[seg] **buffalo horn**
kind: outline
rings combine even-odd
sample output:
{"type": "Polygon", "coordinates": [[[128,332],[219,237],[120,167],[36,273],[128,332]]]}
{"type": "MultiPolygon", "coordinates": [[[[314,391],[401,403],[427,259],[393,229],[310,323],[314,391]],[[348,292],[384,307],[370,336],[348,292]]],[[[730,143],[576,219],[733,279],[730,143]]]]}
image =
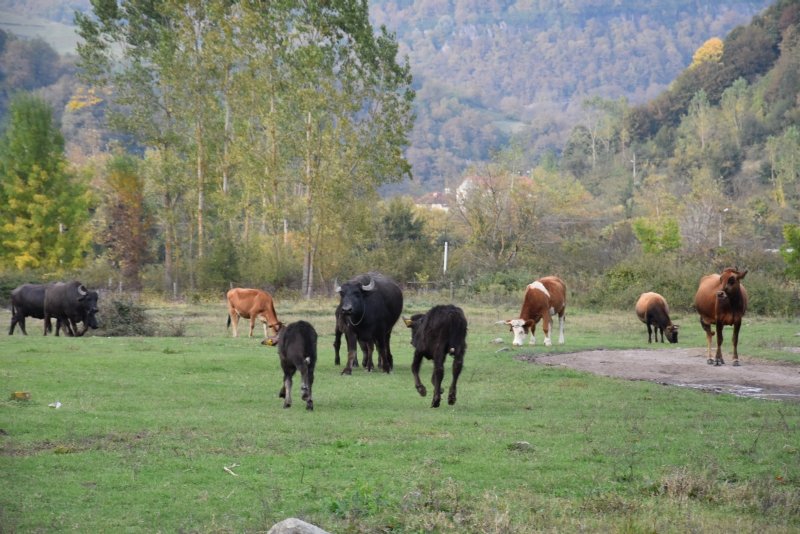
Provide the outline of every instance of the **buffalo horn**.
{"type": "Polygon", "coordinates": [[[84,285],[79,285],[78,289],[78,293],[85,296],[88,293],[84,285]]]}
{"type": "Polygon", "coordinates": [[[341,287],[338,283],[338,279],[335,278],[334,285],[334,290],[336,293],[340,293],[341,291],[341,287]]]}
{"type": "Polygon", "coordinates": [[[404,323],[407,327],[411,327],[413,323],[411,320],[404,317],[402,317],[404,323]]]}
{"type": "Polygon", "coordinates": [[[375,284],[374,279],[373,280],[370,276],[370,283],[366,285],[362,285],[362,290],[366,292],[367,292],[371,291],[375,289],[375,284]]]}

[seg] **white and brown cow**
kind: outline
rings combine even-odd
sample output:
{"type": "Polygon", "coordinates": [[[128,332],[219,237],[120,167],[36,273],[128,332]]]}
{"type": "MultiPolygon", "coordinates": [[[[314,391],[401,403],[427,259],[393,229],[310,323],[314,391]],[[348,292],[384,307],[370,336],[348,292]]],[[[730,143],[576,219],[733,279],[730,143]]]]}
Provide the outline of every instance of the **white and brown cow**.
{"type": "Polygon", "coordinates": [[[257,318],[263,323],[265,339],[268,337],[268,327],[272,328],[276,335],[283,325],[277,318],[271,295],[261,290],[246,288],[233,288],[227,292],[227,299],[229,311],[227,327],[233,326],[233,337],[238,337],[238,322],[240,317],[250,320],[249,336],[252,337],[257,318]]]}
{"type": "Polygon", "coordinates": [[[653,333],[655,336],[655,341],[658,342],[659,331],[661,335],[661,342],[664,343],[665,333],[667,340],[671,343],[678,343],[678,325],[672,323],[669,316],[669,307],[665,298],[660,294],[653,292],[646,292],[641,294],[635,306],[635,311],[638,318],[647,326],[648,336],[648,342],[652,343],[653,333]]]}
{"type": "Polygon", "coordinates": [[[552,317],[557,314],[559,319],[559,343],[564,344],[564,330],[566,299],[566,287],[563,281],[555,276],[546,276],[535,281],[527,286],[519,318],[507,320],[500,322],[509,326],[514,335],[513,346],[522,346],[526,335],[530,332],[530,344],[535,345],[535,326],[541,320],[545,337],[544,342],[545,346],[552,346],[550,335],[551,327],[553,322],[552,317]]]}

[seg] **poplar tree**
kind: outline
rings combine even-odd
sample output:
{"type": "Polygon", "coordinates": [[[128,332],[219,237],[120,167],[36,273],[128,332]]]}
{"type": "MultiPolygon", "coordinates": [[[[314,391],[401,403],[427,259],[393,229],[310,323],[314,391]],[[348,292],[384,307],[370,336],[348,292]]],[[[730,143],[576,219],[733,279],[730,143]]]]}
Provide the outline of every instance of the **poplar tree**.
{"type": "Polygon", "coordinates": [[[4,268],[61,270],[80,266],[89,250],[92,234],[88,231],[89,209],[91,196],[86,186],[70,173],[64,155],[64,140],[53,118],[52,109],[43,99],[22,92],[11,100],[9,112],[9,123],[0,142],[0,263],[4,268]]]}

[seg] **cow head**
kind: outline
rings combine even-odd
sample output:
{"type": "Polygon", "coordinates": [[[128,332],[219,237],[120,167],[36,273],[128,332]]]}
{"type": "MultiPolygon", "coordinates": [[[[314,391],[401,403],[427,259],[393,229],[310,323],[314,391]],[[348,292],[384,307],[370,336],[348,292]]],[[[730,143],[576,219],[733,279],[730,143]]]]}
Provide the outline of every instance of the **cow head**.
{"type": "Polygon", "coordinates": [[[667,340],[671,343],[678,343],[678,333],[679,325],[671,324],[666,327],[665,333],[667,340]]]}
{"type": "Polygon", "coordinates": [[[99,324],[95,315],[98,313],[98,304],[99,294],[95,291],[89,291],[82,284],[79,288],[79,300],[84,311],[85,323],[89,327],[93,329],[99,328],[99,324]]]}
{"type": "Polygon", "coordinates": [[[278,333],[277,335],[269,337],[268,337],[261,342],[262,345],[271,346],[277,346],[281,337],[278,333]]]}
{"type": "Polygon", "coordinates": [[[427,314],[413,314],[410,319],[403,317],[403,321],[406,326],[411,329],[412,337],[411,344],[416,346],[416,339],[419,334],[421,326],[427,314]]]}
{"type": "Polygon", "coordinates": [[[740,271],[730,268],[724,270],[720,276],[720,280],[721,284],[720,289],[717,293],[718,300],[725,300],[731,297],[740,295],[741,291],[741,286],[740,282],[746,275],[748,271],[746,270],[740,271]]]}
{"type": "Polygon", "coordinates": [[[517,346],[523,346],[525,337],[529,332],[530,325],[534,322],[531,320],[526,320],[520,318],[504,321],[504,324],[508,325],[511,331],[514,335],[512,345],[517,346]]]}
{"type": "Polygon", "coordinates": [[[370,276],[368,284],[363,284],[357,281],[350,281],[343,284],[341,286],[335,283],[335,290],[340,296],[340,306],[342,315],[349,318],[350,321],[358,324],[367,312],[366,307],[366,298],[371,292],[375,290],[375,282],[370,276]]]}

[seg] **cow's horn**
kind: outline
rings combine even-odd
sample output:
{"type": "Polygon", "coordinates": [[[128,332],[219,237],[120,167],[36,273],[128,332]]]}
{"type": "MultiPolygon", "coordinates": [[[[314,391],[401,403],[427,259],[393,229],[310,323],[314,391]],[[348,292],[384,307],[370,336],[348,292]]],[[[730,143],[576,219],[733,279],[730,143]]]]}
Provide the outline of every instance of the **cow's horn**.
{"type": "Polygon", "coordinates": [[[84,285],[80,284],[78,288],[78,293],[81,295],[87,295],[88,293],[84,285]]]}
{"type": "Polygon", "coordinates": [[[402,318],[404,323],[407,327],[411,327],[412,323],[412,321],[411,320],[404,317],[402,318]]]}
{"type": "Polygon", "coordinates": [[[338,278],[335,278],[334,283],[334,290],[336,293],[340,293],[341,291],[341,287],[338,283],[338,278]]]}
{"type": "Polygon", "coordinates": [[[370,282],[366,285],[362,285],[362,290],[367,292],[371,291],[375,289],[375,284],[374,279],[370,278],[370,282]]]}
{"type": "Polygon", "coordinates": [[[504,324],[508,324],[508,321],[504,320],[500,320],[495,323],[497,325],[504,324]]]}

